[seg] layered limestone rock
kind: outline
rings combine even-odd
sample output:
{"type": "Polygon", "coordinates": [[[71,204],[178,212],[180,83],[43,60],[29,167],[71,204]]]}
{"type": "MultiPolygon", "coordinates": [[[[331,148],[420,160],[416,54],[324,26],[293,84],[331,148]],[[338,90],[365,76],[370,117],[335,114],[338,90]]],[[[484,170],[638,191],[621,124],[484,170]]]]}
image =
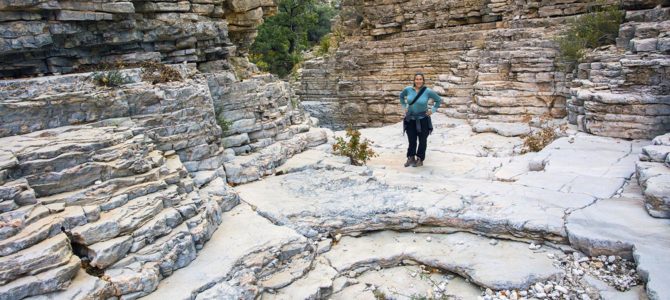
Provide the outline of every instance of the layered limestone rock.
{"type": "Polygon", "coordinates": [[[104,63],[116,63],[129,64],[147,61],[159,61],[169,63],[189,62],[198,64],[201,69],[208,70],[229,66],[228,57],[243,56],[256,35],[255,28],[262,23],[263,17],[273,12],[276,6],[273,0],[249,1],[227,0],[214,1],[206,0],[180,1],[115,1],[5,1],[0,4],[0,78],[51,73],[68,73],[89,65],[104,63]]]}
{"type": "MultiPolygon", "coordinates": [[[[564,73],[556,64],[557,46],[553,39],[564,29],[567,22],[576,15],[587,13],[588,1],[498,1],[408,1],[391,3],[387,1],[343,1],[340,20],[333,26],[340,46],[328,56],[307,61],[302,70],[301,87],[297,92],[309,112],[327,125],[340,129],[350,122],[357,126],[377,126],[397,122],[401,115],[398,95],[403,87],[410,85],[415,71],[426,74],[427,84],[444,98],[443,111],[451,116],[484,123],[473,128],[481,132],[494,131],[517,135],[528,134],[528,128],[506,129],[508,122],[541,125],[540,116],[560,119],[567,115],[566,100],[576,92],[570,92],[572,75],[564,73]]],[[[582,130],[601,135],[632,138],[650,138],[667,130],[667,91],[657,85],[667,86],[668,52],[664,48],[666,7],[647,11],[638,9],[653,8],[657,3],[650,1],[623,1],[623,8],[631,11],[621,29],[620,44],[631,42],[631,47],[618,47],[623,50],[633,47],[648,54],[624,55],[615,51],[610,55],[593,55],[600,64],[594,64],[593,76],[610,76],[628,80],[613,87],[615,96],[589,98],[588,129],[582,126],[582,130]],[[606,72],[605,64],[610,61],[617,62],[619,67],[606,72]],[[637,39],[633,38],[639,22],[647,22],[641,25],[637,39]],[[643,19],[648,13],[657,19],[643,19]]],[[[580,80],[588,75],[585,65],[580,67],[580,80]]],[[[582,100],[575,100],[573,105],[582,106],[584,95],[582,100]]],[[[573,107],[570,112],[576,111],[584,109],[573,107]]]]}
{"type": "Polygon", "coordinates": [[[578,66],[577,77],[573,82],[568,102],[569,120],[583,131],[599,135],[626,138],[643,138],[650,139],[656,136],[670,131],[670,83],[668,76],[670,69],[670,8],[659,7],[651,10],[630,11],[626,14],[625,21],[620,28],[616,46],[607,47],[589,54],[586,58],[586,62],[578,66]]]}
{"type": "Polygon", "coordinates": [[[220,142],[220,130],[215,121],[213,104],[206,82],[188,79],[182,82],[153,85],[141,82],[131,71],[127,77],[131,82],[116,89],[96,88],[87,74],[25,80],[3,81],[3,121],[2,154],[2,240],[0,250],[4,264],[2,294],[12,299],[64,290],[80,269],[79,256],[91,268],[105,273],[105,279],[89,288],[83,283],[88,295],[133,297],[151,292],[161,278],[169,276],[173,270],[188,264],[218,226],[221,211],[232,208],[239,200],[225,183],[220,142]],[[202,172],[215,174],[200,181],[202,172]]]}
{"type": "Polygon", "coordinates": [[[35,296],[50,298],[69,297],[120,297],[132,299],[149,294],[156,289],[160,281],[191,262],[222,223],[222,213],[239,204],[239,197],[228,185],[225,168],[244,174],[251,173],[234,162],[245,157],[262,157],[261,153],[279,141],[289,150],[271,151],[273,162],[277,164],[307,147],[325,142],[325,131],[310,130],[311,119],[297,108],[286,109],[289,102],[285,86],[272,77],[260,77],[259,97],[247,95],[249,83],[237,81],[232,72],[199,74],[193,65],[175,66],[184,80],[153,85],[142,81],[139,69],[121,70],[126,83],[114,88],[98,87],[90,73],[0,82],[0,116],[3,120],[0,130],[0,260],[4,261],[0,273],[0,298],[14,299],[35,296]],[[251,135],[239,147],[247,147],[248,151],[238,151],[224,139],[216,118],[215,105],[223,110],[241,114],[245,110],[258,114],[258,119],[251,117],[249,128],[233,127],[236,132],[251,135]],[[218,76],[232,80],[214,84],[210,79],[218,76]],[[216,91],[246,91],[232,95],[216,91]],[[83,268],[96,277],[79,272],[83,268]]]}

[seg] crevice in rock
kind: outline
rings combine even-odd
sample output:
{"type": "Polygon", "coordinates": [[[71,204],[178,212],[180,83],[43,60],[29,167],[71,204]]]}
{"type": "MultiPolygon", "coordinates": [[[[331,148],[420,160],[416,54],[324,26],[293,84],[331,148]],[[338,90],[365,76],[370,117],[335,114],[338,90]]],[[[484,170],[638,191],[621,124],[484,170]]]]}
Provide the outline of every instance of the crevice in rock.
{"type": "Polygon", "coordinates": [[[89,257],[87,255],[87,251],[88,251],[86,246],[75,242],[73,238],[71,233],[67,231],[63,228],[60,229],[67,235],[72,249],[72,253],[76,256],[80,258],[81,262],[81,268],[88,274],[99,278],[104,279],[104,271],[106,270],[91,265],[89,257]]]}

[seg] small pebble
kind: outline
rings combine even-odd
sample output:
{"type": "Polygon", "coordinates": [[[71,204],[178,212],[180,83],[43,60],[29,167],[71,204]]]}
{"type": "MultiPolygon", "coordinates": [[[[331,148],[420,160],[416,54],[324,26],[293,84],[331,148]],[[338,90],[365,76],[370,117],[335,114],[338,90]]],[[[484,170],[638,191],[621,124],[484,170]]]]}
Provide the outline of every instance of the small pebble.
{"type": "Polygon", "coordinates": [[[432,240],[432,239],[429,235],[427,238],[426,236],[426,241],[429,242],[433,241],[432,240]]]}
{"type": "Polygon", "coordinates": [[[499,242],[495,239],[491,239],[489,242],[490,245],[497,245],[498,243],[499,242]]]}

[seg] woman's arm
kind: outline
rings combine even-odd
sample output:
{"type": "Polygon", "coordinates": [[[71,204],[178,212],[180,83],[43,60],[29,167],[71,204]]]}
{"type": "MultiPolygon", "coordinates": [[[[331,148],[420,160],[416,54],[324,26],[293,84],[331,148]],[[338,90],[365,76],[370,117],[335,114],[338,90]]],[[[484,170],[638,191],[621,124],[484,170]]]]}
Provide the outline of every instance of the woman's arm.
{"type": "Polygon", "coordinates": [[[434,104],[432,108],[432,112],[436,112],[440,105],[442,101],[441,97],[431,89],[431,90],[428,91],[428,97],[434,100],[434,104]]]}
{"type": "Polygon", "coordinates": [[[406,88],[402,90],[400,94],[400,102],[403,108],[403,109],[407,109],[407,105],[408,107],[405,97],[406,99],[407,93],[406,88]]]}

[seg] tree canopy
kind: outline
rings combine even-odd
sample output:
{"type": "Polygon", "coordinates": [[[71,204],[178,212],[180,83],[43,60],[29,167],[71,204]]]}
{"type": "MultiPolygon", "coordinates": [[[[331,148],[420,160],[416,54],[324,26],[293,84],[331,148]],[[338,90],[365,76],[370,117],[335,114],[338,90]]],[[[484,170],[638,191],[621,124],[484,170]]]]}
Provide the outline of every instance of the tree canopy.
{"type": "Polygon", "coordinates": [[[316,0],[280,0],[278,4],[278,10],[277,14],[265,20],[258,30],[258,35],[251,49],[251,60],[262,69],[283,77],[289,74],[293,68],[301,59],[301,52],[313,46],[325,35],[330,32],[330,20],[336,13],[330,4],[321,3],[316,0]]]}

